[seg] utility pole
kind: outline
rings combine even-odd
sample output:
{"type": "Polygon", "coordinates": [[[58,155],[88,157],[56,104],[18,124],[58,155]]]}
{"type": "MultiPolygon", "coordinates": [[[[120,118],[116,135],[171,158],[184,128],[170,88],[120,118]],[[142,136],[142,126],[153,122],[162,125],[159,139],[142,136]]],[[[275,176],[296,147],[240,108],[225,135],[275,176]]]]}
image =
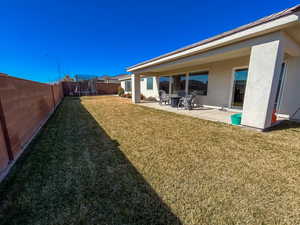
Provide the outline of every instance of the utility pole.
{"type": "MultiPolygon", "coordinates": [[[[56,80],[60,81],[62,79],[61,74],[61,64],[59,58],[56,56],[50,56],[50,55],[46,53],[44,56],[50,58],[54,59],[56,64],[57,73],[58,75],[58,79],[56,80]]],[[[49,78],[49,82],[50,84],[50,80],[49,78]]]]}

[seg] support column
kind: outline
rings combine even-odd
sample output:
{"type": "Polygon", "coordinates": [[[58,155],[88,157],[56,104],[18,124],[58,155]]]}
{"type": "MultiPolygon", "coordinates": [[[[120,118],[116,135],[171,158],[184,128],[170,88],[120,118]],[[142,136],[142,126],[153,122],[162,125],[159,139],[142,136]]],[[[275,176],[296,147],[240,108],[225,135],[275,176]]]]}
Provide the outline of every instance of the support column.
{"type": "Polygon", "coordinates": [[[158,101],[159,99],[160,85],[160,78],[159,76],[155,76],[154,79],[154,84],[155,84],[153,88],[154,90],[155,96],[154,96],[158,101]]]}
{"type": "Polygon", "coordinates": [[[135,103],[139,103],[141,99],[141,95],[140,80],[140,75],[136,74],[132,74],[131,76],[132,90],[132,102],[135,103]]]}
{"type": "Polygon", "coordinates": [[[185,75],[185,80],[186,78],[185,85],[185,92],[187,96],[189,94],[188,89],[189,91],[189,75],[188,71],[185,75]]]}
{"type": "Polygon", "coordinates": [[[256,45],[251,48],[251,52],[248,76],[245,95],[243,108],[242,125],[243,125],[260,129],[264,129],[271,126],[272,117],[278,85],[281,68],[284,56],[284,49],[281,35],[278,35],[278,40],[274,40],[262,44],[256,45]]]}
{"type": "Polygon", "coordinates": [[[169,95],[171,95],[173,91],[172,88],[173,90],[173,76],[169,76],[169,95]]]}

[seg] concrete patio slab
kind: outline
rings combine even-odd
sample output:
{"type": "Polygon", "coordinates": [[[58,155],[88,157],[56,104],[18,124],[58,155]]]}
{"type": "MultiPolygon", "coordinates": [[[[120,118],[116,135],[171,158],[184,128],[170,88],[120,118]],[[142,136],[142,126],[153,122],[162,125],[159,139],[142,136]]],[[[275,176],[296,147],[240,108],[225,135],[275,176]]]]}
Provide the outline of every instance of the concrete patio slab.
{"type": "Polygon", "coordinates": [[[198,108],[196,108],[192,110],[186,110],[182,109],[174,108],[169,105],[160,105],[159,103],[155,102],[144,102],[138,104],[140,105],[160,110],[162,110],[177,113],[179,114],[193,117],[206,120],[231,124],[231,120],[230,116],[237,113],[238,112],[225,111],[213,108],[204,107],[198,108]]]}

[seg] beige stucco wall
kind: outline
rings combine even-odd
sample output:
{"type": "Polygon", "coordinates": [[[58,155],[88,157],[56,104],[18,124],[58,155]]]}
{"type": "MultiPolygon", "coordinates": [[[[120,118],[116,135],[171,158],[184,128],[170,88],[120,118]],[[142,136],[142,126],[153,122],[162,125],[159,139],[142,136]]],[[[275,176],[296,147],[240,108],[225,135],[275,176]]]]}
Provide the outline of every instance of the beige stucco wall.
{"type": "MultiPolygon", "coordinates": [[[[159,85],[159,78],[157,77],[153,77],[153,88],[152,90],[148,90],[147,87],[147,77],[143,77],[145,78],[141,78],[141,87],[140,85],[141,90],[141,94],[148,98],[149,97],[154,97],[158,99],[159,95],[159,89],[158,91],[159,85]]],[[[125,80],[123,81],[121,81],[121,86],[125,91],[125,80]]],[[[129,92],[124,92],[127,93],[129,92]]]]}
{"type": "Polygon", "coordinates": [[[274,110],[275,98],[279,82],[280,73],[284,56],[284,48],[283,43],[281,40],[282,34],[277,34],[278,40],[268,41],[268,42],[253,46],[251,49],[251,55],[250,59],[247,83],[243,107],[243,114],[241,124],[247,126],[262,129],[269,128],[272,124],[272,114],[274,110]]]}
{"type": "Polygon", "coordinates": [[[147,79],[148,79],[146,76],[145,78],[141,78],[141,95],[142,93],[145,97],[149,98],[147,97],[154,97],[158,99],[159,95],[159,78],[157,77],[152,77],[153,79],[153,88],[152,90],[148,90],[147,87],[147,79]]]}
{"type": "Polygon", "coordinates": [[[122,80],[121,82],[121,86],[125,91],[125,80],[122,80]]]}
{"type": "MultiPolygon", "coordinates": [[[[287,66],[286,73],[283,86],[283,91],[280,103],[279,109],[279,113],[291,116],[300,106],[300,57],[290,57],[286,60],[287,66]]],[[[299,111],[295,117],[296,119],[300,119],[300,113],[299,111]]]]}
{"type": "Polygon", "coordinates": [[[208,85],[208,91],[207,96],[197,96],[197,103],[201,105],[216,106],[220,107],[224,106],[228,107],[229,105],[232,92],[233,84],[233,70],[236,68],[247,68],[249,63],[249,57],[244,57],[218,62],[209,65],[203,66],[203,69],[207,68],[209,72],[208,85]]]}

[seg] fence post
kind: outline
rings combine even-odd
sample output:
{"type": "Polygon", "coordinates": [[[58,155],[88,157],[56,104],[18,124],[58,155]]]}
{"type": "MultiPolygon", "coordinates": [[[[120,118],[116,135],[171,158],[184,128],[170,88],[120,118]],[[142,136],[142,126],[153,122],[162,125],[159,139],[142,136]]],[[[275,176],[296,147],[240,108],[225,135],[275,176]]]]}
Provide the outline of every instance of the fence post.
{"type": "Polygon", "coordinates": [[[14,156],[12,151],[12,147],[8,131],[6,121],[4,112],[1,100],[1,96],[0,98],[0,118],[1,130],[2,128],[5,143],[8,156],[10,161],[14,159],[14,156]]]}

